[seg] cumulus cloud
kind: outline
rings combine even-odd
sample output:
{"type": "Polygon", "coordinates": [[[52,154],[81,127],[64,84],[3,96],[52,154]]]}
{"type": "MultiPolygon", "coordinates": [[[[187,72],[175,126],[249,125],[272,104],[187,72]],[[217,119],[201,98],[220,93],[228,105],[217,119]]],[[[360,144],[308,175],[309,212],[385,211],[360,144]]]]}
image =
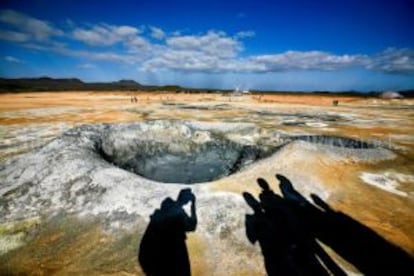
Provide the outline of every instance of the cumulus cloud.
{"type": "Polygon", "coordinates": [[[363,55],[336,55],[320,51],[288,51],[283,53],[270,55],[262,55],[250,57],[247,61],[260,65],[259,67],[264,71],[276,71],[299,70],[322,70],[329,71],[349,67],[361,65],[366,62],[367,57],[363,55]]]}
{"type": "Polygon", "coordinates": [[[205,34],[196,36],[197,35],[174,36],[167,39],[166,43],[172,50],[177,51],[197,51],[197,52],[213,56],[224,58],[234,57],[242,50],[242,46],[239,41],[227,36],[224,32],[213,31],[209,31],[205,34]]]}
{"type": "Polygon", "coordinates": [[[205,72],[209,73],[229,71],[238,55],[242,49],[241,43],[236,39],[226,35],[226,33],[218,31],[210,31],[199,35],[176,35],[166,39],[166,44],[160,48],[156,55],[153,56],[143,63],[143,70],[154,70],[165,69],[183,71],[205,72]]]}
{"type": "Polygon", "coordinates": [[[2,37],[12,41],[20,41],[27,40],[32,38],[38,41],[43,41],[48,39],[53,36],[59,36],[64,35],[62,31],[46,21],[40,20],[32,17],[25,14],[21,13],[11,10],[2,10],[0,13],[0,22],[1,22],[21,32],[18,33],[11,30],[3,32],[3,36],[2,37]]]}
{"type": "Polygon", "coordinates": [[[151,37],[155,38],[156,39],[160,40],[164,39],[166,35],[164,31],[161,29],[153,26],[149,26],[149,28],[151,32],[151,37]]]}
{"type": "Polygon", "coordinates": [[[141,37],[138,36],[124,42],[127,47],[129,52],[143,54],[148,54],[148,52],[152,51],[154,47],[154,46],[150,44],[147,40],[141,37]]]}
{"type": "Polygon", "coordinates": [[[127,26],[118,26],[103,24],[99,24],[101,25],[96,25],[89,28],[76,28],[72,33],[74,39],[79,40],[87,44],[94,46],[107,46],[112,45],[119,42],[123,42],[133,40],[141,31],[135,27],[127,26]]]}
{"type": "Polygon", "coordinates": [[[224,59],[218,56],[201,55],[196,51],[168,51],[154,59],[147,61],[144,65],[146,69],[166,68],[176,70],[214,72],[271,72],[301,70],[317,70],[330,71],[353,66],[357,66],[365,63],[366,57],[362,55],[335,55],[318,51],[307,51],[303,52],[293,51],[288,51],[283,53],[271,55],[259,55],[241,59],[230,58],[224,59]]]}
{"type": "MultiPolygon", "coordinates": [[[[131,64],[130,60],[132,60],[130,54],[134,53],[142,58],[146,57],[156,49],[155,45],[151,45],[149,41],[141,35],[142,31],[141,29],[130,26],[120,26],[104,24],[100,24],[85,28],[77,28],[71,32],[73,39],[81,41],[86,44],[92,46],[97,46],[101,48],[111,46],[116,44],[120,44],[124,46],[125,52],[120,51],[120,53],[116,56],[125,56],[128,61],[126,62],[131,64]]],[[[122,58],[112,58],[115,59],[122,60],[122,58]]]]}
{"type": "Polygon", "coordinates": [[[16,63],[23,63],[22,60],[19,59],[15,57],[11,56],[5,56],[4,58],[7,62],[16,63]]]}
{"type": "Polygon", "coordinates": [[[393,48],[389,48],[384,51],[370,58],[367,62],[366,67],[370,69],[382,72],[400,74],[414,74],[414,49],[403,48],[401,49],[393,48]]]}
{"type": "Polygon", "coordinates": [[[221,69],[219,64],[221,61],[218,57],[207,55],[200,54],[200,51],[184,50],[167,50],[158,56],[148,60],[143,64],[143,69],[153,71],[161,69],[166,69],[184,71],[207,72],[217,72],[221,69]]]}

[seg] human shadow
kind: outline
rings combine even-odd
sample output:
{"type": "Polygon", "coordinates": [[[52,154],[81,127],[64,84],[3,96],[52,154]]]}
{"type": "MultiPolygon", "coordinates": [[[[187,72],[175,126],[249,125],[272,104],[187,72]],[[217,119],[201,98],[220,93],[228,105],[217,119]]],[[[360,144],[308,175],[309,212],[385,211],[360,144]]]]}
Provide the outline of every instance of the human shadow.
{"type": "Polygon", "coordinates": [[[329,275],[325,266],[329,267],[329,271],[333,271],[338,275],[346,275],[319,245],[312,234],[307,223],[298,216],[294,207],[295,202],[291,202],[282,197],[271,190],[267,182],[263,179],[259,178],[258,183],[262,190],[259,196],[260,201],[256,200],[252,195],[246,192],[242,194],[247,203],[254,211],[254,215],[246,214],[246,233],[250,242],[259,242],[264,258],[265,267],[268,275],[329,275]],[[323,264],[318,260],[323,260],[323,264]]]}
{"type": "Polygon", "coordinates": [[[180,191],[176,201],[168,197],[162,201],[160,208],[155,210],[150,217],[150,222],[140,243],[138,255],[138,260],[145,274],[149,276],[168,275],[178,275],[182,276],[191,275],[190,264],[186,243],[186,232],[195,231],[197,225],[196,204],[195,206],[196,198],[191,189],[187,188],[180,191]],[[191,214],[189,217],[183,208],[183,206],[191,201],[191,214]]]}
{"type": "Polygon", "coordinates": [[[295,189],[290,181],[282,175],[276,175],[282,196],[274,193],[264,179],[259,178],[258,183],[262,190],[259,196],[260,201],[256,200],[250,193],[243,193],[244,198],[249,206],[253,209],[254,214],[246,214],[246,235],[251,243],[258,241],[261,247],[266,269],[268,275],[347,275],[325,251],[319,244],[316,239],[328,246],[344,259],[353,265],[362,273],[366,275],[382,275],[386,274],[413,275],[413,258],[403,250],[387,241],[375,232],[342,212],[335,211],[317,195],[310,195],[315,204],[311,203],[295,189]]]}

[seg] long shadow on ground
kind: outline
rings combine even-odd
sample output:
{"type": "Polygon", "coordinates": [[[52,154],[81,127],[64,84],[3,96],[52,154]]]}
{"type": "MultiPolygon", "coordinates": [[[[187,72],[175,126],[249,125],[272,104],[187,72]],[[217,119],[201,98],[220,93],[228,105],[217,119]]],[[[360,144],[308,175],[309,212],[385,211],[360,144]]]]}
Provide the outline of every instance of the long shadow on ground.
{"type": "Polygon", "coordinates": [[[347,275],[324,250],[318,243],[316,239],[328,246],[343,258],[353,265],[362,273],[366,275],[414,275],[414,259],[403,250],[387,241],[375,232],[342,212],[335,211],[317,195],[311,195],[314,204],[311,203],[296,190],[288,179],[282,175],[275,175],[280,183],[280,187],[283,197],[273,192],[266,181],[260,177],[257,181],[262,190],[257,201],[249,192],[243,193],[244,199],[253,210],[254,214],[246,214],[246,234],[250,242],[260,244],[268,276],[269,275],[347,275]]]}

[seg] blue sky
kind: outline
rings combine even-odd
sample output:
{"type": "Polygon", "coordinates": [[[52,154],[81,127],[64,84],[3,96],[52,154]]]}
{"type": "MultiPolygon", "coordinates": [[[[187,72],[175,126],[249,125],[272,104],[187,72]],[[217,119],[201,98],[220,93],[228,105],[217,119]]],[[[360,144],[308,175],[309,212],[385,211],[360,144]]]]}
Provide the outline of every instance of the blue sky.
{"type": "Polygon", "coordinates": [[[133,79],[144,84],[175,84],[194,87],[231,88],[238,86],[248,89],[283,90],[361,90],[365,91],[394,89],[399,90],[414,88],[414,0],[365,1],[355,0],[340,0],[230,1],[204,0],[182,1],[121,1],[98,0],[86,1],[67,0],[53,1],[42,0],[12,1],[3,0],[0,5],[0,77],[76,77],[86,81],[112,81],[122,79],[133,79]]]}

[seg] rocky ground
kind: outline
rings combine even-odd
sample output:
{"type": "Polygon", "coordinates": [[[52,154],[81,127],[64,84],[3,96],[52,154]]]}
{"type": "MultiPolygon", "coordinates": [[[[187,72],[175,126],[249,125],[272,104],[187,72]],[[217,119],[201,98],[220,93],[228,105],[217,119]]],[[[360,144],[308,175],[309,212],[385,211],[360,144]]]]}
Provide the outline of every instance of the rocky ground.
{"type": "MultiPolygon", "coordinates": [[[[266,178],[275,193],[281,193],[275,174],[285,175],[306,199],[312,202],[310,195],[315,194],[331,206],[372,229],[387,241],[414,255],[414,185],[414,100],[384,100],[352,97],[334,98],[330,96],[254,96],[232,97],[217,95],[188,95],[136,93],[139,103],[130,103],[130,95],[119,93],[85,93],[33,93],[0,95],[0,271],[5,274],[64,275],[69,274],[118,275],[143,274],[136,258],[137,250],[150,216],[166,197],[175,198],[181,189],[190,187],[197,198],[198,225],[196,231],[188,234],[187,244],[194,275],[264,275],[265,269],[259,244],[252,245],[246,236],[245,216],[253,212],[241,194],[247,191],[256,197],[262,191],[256,183],[258,177],[266,178]],[[332,99],[339,99],[339,106],[331,106],[332,99]]],[[[334,247],[321,241],[321,245],[348,273],[362,270],[334,247]]]]}

